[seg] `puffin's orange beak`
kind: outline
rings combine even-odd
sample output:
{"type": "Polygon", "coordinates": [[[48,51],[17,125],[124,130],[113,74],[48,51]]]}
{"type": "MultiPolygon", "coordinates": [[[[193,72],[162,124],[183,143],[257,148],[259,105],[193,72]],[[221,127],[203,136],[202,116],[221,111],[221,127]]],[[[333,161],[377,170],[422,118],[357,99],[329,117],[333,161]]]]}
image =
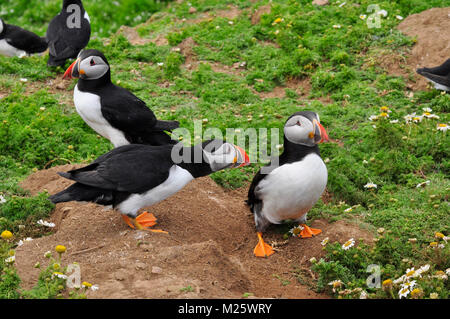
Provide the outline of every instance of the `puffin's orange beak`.
{"type": "Polygon", "coordinates": [[[329,142],[329,138],[327,133],[324,127],[318,122],[317,123],[318,125],[320,130],[321,140],[320,139],[319,143],[325,142],[329,142]]]}
{"type": "Polygon", "coordinates": [[[65,72],[63,76],[63,79],[67,78],[71,79],[75,77],[75,78],[79,77],[78,64],[80,61],[80,59],[78,59],[74,61],[65,72]]]}
{"type": "Polygon", "coordinates": [[[249,165],[250,163],[249,157],[245,150],[240,147],[236,145],[234,145],[235,149],[238,151],[238,155],[236,159],[235,157],[235,161],[236,165],[238,162],[239,164],[240,165],[235,167],[241,167],[249,165]]]}

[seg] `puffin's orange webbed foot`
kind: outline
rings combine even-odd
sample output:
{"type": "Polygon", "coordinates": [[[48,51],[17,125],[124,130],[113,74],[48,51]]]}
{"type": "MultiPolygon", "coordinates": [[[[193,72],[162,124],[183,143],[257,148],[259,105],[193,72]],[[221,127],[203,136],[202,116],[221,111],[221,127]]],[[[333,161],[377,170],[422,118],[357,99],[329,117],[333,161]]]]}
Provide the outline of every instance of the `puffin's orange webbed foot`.
{"type": "Polygon", "coordinates": [[[142,228],[146,229],[155,225],[157,220],[155,216],[151,213],[145,212],[136,217],[136,224],[138,224],[143,227],[142,228]]]}
{"type": "Polygon", "coordinates": [[[260,257],[267,257],[273,254],[274,252],[273,248],[269,245],[265,243],[262,237],[262,233],[260,232],[257,233],[258,237],[258,243],[254,249],[254,252],[255,256],[260,257]]]}
{"type": "Polygon", "coordinates": [[[299,236],[301,238],[310,238],[319,234],[323,231],[319,229],[317,229],[311,228],[305,224],[301,224],[300,226],[304,228],[303,229],[300,233],[299,236]]]}

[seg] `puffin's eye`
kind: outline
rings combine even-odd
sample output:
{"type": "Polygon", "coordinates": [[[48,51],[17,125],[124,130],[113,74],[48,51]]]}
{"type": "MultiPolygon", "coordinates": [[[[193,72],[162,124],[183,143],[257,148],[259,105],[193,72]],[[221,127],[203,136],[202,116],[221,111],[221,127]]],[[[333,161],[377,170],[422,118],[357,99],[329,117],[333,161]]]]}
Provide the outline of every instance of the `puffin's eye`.
{"type": "Polygon", "coordinates": [[[300,120],[297,120],[297,121],[296,125],[301,126],[301,124],[300,120]]]}
{"type": "Polygon", "coordinates": [[[94,59],[91,59],[90,64],[92,66],[96,65],[95,64],[95,63],[94,59]]]}

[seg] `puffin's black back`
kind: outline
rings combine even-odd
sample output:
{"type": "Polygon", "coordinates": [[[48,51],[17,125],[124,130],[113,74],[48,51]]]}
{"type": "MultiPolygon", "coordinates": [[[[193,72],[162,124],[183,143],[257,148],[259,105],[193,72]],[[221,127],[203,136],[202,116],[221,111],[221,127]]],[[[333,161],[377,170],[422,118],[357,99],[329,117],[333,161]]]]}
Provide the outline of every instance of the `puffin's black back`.
{"type": "Polygon", "coordinates": [[[5,39],[7,43],[16,48],[24,51],[30,54],[39,53],[44,52],[47,48],[47,43],[45,38],[40,37],[34,33],[30,31],[21,28],[17,26],[4,23],[4,28],[0,36],[0,40],[5,39]]]}
{"type": "Polygon", "coordinates": [[[83,49],[89,42],[91,31],[90,23],[85,18],[85,10],[82,4],[81,0],[64,0],[62,9],[60,13],[52,19],[47,30],[46,37],[49,49],[49,58],[47,64],[50,66],[63,66],[68,58],[76,58],[81,49],[83,49]],[[80,9],[80,28],[69,28],[67,24],[68,19],[72,17],[75,11],[71,11],[67,12],[67,7],[71,5],[78,5],[80,9]]]}

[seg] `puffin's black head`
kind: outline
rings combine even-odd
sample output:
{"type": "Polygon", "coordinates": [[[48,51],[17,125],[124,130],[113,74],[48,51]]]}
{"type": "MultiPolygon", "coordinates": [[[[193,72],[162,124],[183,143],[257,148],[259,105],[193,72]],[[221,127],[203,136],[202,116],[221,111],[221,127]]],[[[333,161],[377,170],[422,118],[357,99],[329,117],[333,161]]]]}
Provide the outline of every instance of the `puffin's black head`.
{"type": "Polygon", "coordinates": [[[324,128],[320,123],[320,119],[318,114],[314,112],[308,111],[301,111],[295,113],[289,117],[285,124],[284,129],[284,135],[286,139],[292,143],[304,145],[309,146],[314,146],[319,143],[325,142],[329,140],[328,136],[324,128]]]}
{"type": "Polygon", "coordinates": [[[63,3],[63,9],[68,8],[66,7],[72,4],[75,4],[82,5],[82,4],[81,0],[64,0],[63,3]]]}
{"type": "Polygon", "coordinates": [[[180,162],[179,165],[189,170],[194,177],[205,176],[217,171],[228,168],[233,168],[245,166],[250,164],[249,156],[247,154],[241,147],[218,139],[208,140],[192,147],[184,148],[182,157],[179,161],[175,160],[175,162],[180,162]]]}
{"type": "Polygon", "coordinates": [[[63,78],[79,78],[85,80],[96,80],[102,78],[110,69],[109,63],[104,55],[101,51],[93,49],[80,51],[77,58],[65,72],[63,78]]]}

